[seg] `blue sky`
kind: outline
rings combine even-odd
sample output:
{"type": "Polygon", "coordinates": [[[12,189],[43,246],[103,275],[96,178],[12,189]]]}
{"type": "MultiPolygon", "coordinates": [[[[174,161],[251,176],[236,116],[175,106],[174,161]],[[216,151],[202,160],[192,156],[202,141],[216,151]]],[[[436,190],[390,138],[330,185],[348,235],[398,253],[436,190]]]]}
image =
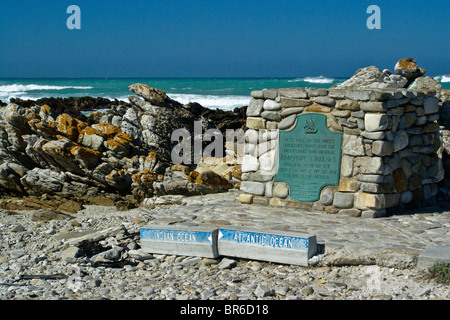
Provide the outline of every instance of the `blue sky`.
{"type": "Polygon", "coordinates": [[[19,2],[0,1],[1,22],[0,33],[0,77],[260,77],[351,76],[359,68],[371,65],[392,70],[399,58],[414,57],[420,66],[427,69],[427,75],[450,74],[449,52],[450,46],[450,0],[427,1],[335,0],[314,1],[290,0],[207,1],[173,0],[158,1],[78,0],[65,1],[43,0],[35,1],[23,0],[19,2]],[[78,5],[81,9],[81,30],[69,30],[65,24],[70,15],[65,12],[69,5],[78,5]],[[378,5],[381,10],[381,30],[370,30],[365,26],[369,15],[365,12],[370,5],[378,5]]]}

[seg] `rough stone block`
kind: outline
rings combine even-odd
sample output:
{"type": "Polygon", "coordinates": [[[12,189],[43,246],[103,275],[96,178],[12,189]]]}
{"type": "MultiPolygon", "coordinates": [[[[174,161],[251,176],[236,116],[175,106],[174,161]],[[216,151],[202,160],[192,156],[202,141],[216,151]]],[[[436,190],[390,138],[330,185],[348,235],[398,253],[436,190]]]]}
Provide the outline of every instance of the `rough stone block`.
{"type": "Polygon", "coordinates": [[[362,101],[366,101],[370,100],[370,98],[371,90],[348,90],[346,94],[346,98],[349,99],[362,101]]]}
{"type": "Polygon", "coordinates": [[[220,255],[227,256],[288,264],[304,266],[308,266],[308,259],[312,257],[317,251],[316,236],[310,235],[304,235],[294,232],[255,229],[240,227],[235,227],[231,228],[220,228],[218,234],[218,251],[220,255]]]}
{"type": "Polygon", "coordinates": [[[346,94],[347,90],[343,89],[334,89],[334,88],[329,90],[329,95],[331,98],[338,99],[344,99],[346,94]]]}
{"type": "Polygon", "coordinates": [[[319,104],[331,107],[334,107],[336,103],[334,99],[327,97],[320,96],[315,98],[314,97],[314,102],[318,103],[319,104]]]}
{"type": "Polygon", "coordinates": [[[276,158],[276,150],[272,150],[268,152],[267,152],[260,156],[259,160],[260,166],[260,171],[261,169],[262,174],[268,175],[270,174],[274,174],[276,158]]]}
{"type": "Polygon", "coordinates": [[[402,169],[400,168],[399,168],[393,171],[393,173],[394,187],[397,192],[400,193],[408,189],[408,180],[406,175],[402,169]]]}
{"type": "Polygon", "coordinates": [[[385,173],[384,172],[384,163],[382,158],[378,157],[360,157],[356,158],[355,163],[361,173],[366,174],[372,174],[376,175],[385,173]]]}
{"type": "Polygon", "coordinates": [[[333,190],[328,189],[324,189],[321,193],[320,198],[320,202],[325,205],[330,205],[333,203],[334,195],[332,191],[333,190]]]}
{"type": "Polygon", "coordinates": [[[358,137],[354,135],[344,135],[342,153],[346,155],[357,156],[364,156],[365,152],[363,142],[361,137],[358,137]]]}
{"type": "Polygon", "coordinates": [[[287,205],[285,204],[287,204],[285,200],[279,198],[273,197],[270,199],[269,200],[269,205],[279,207],[283,207],[287,205]]]}
{"type": "Polygon", "coordinates": [[[265,191],[265,183],[250,181],[244,181],[242,182],[241,183],[241,188],[240,186],[241,191],[251,194],[256,195],[260,195],[260,196],[264,195],[265,191]]]}
{"type": "Polygon", "coordinates": [[[240,194],[236,200],[240,203],[243,204],[252,204],[254,195],[248,194],[242,193],[244,194],[240,194]]]}
{"type": "Polygon", "coordinates": [[[218,230],[213,228],[206,227],[178,226],[166,226],[150,225],[140,229],[140,235],[142,251],[149,253],[168,254],[173,255],[194,256],[216,258],[219,256],[217,248],[217,240],[218,230]]]}
{"type": "Polygon", "coordinates": [[[395,133],[394,139],[393,152],[397,152],[407,147],[409,143],[409,137],[405,130],[400,130],[395,133]]]}
{"type": "Polygon", "coordinates": [[[264,99],[270,99],[275,100],[275,99],[278,95],[278,90],[276,89],[264,89],[263,91],[264,99]]]}
{"type": "Polygon", "coordinates": [[[361,211],[357,209],[342,209],[338,211],[339,216],[340,215],[346,215],[352,217],[360,217],[361,215],[361,211]]]}
{"type": "Polygon", "coordinates": [[[438,123],[430,122],[432,123],[427,123],[424,127],[424,133],[430,133],[439,131],[440,125],[439,127],[439,123],[438,123]]]}
{"type": "Polygon", "coordinates": [[[384,209],[380,209],[382,210],[367,210],[362,212],[361,215],[362,218],[375,218],[386,217],[386,210],[384,209]]]}
{"type": "Polygon", "coordinates": [[[242,162],[241,171],[244,173],[249,172],[253,172],[258,170],[259,168],[259,162],[257,158],[251,155],[244,155],[242,162]]]}
{"type": "Polygon", "coordinates": [[[297,115],[303,112],[304,108],[302,107],[294,107],[292,108],[286,108],[281,111],[281,116],[284,118],[288,117],[292,115],[297,115]]]}
{"type": "Polygon", "coordinates": [[[265,197],[272,198],[273,196],[273,183],[274,182],[270,181],[266,183],[265,190],[265,197]]]}
{"type": "Polygon", "coordinates": [[[256,90],[251,92],[251,96],[256,99],[264,99],[264,94],[263,90],[256,90]]]}
{"type": "Polygon", "coordinates": [[[358,181],[353,178],[350,178],[342,177],[340,180],[338,188],[338,191],[347,192],[355,192],[359,190],[360,184],[358,181]]]}
{"type": "Polygon", "coordinates": [[[258,205],[267,206],[269,203],[269,201],[267,197],[263,196],[255,196],[253,199],[253,203],[254,205],[258,205]]]}
{"type": "Polygon", "coordinates": [[[386,135],[385,131],[369,132],[366,131],[361,133],[362,137],[367,138],[365,139],[378,140],[382,140],[384,139],[386,135]]]}
{"type": "Polygon", "coordinates": [[[282,120],[278,125],[278,129],[283,130],[289,129],[290,128],[294,125],[298,115],[294,114],[282,120]]]}
{"type": "Polygon", "coordinates": [[[388,125],[388,118],[386,114],[376,114],[368,113],[370,114],[365,114],[365,126],[366,130],[371,132],[376,131],[381,131],[387,129],[388,125]]]}
{"type": "Polygon", "coordinates": [[[260,116],[267,120],[272,121],[274,121],[279,122],[281,119],[281,114],[279,112],[275,111],[263,111],[260,116]]]}
{"type": "Polygon", "coordinates": [[[384,193],[393,192],[394,187],[390,184],[371,183],[365,182],[366,183],[361,183],[360,187],[361,191],[369,193],[384,193]]]}
{"type": "Polygon", "coordinates": [[[265,100],[263,106],[264,110],[269,111],[276,111],[281,110],[281,104],[273,100],[267,99],[269,100],[265,100]]]}
{"type": "Polygon", "coordinates": [[[247,110],[247,114],[246,112],[247,117],[256,117],[260,116],[262,111],[263,111],[264,100],[260,99],[254,99],[250,100],[247,110]]]}
{"type": "Polygon", "coordinates": [[[352,208],[353,206],[354,198],[354,194],[352,193],[350,193],[336,192],[334,195],[333,205],[337,208],[352,208]]]}
{"type": "Polygon", "coordinates": [[[299,99],[307,99],[308,97],[308,95],[305,88],[284,88],[278,90],[280,97],[285,97],[299,99]]]}
{"type": "Polygon", "coordinates": [[[341,164],[341,175],[345,177],[349,177],[351,176],[353,172],[353,168],[354,158],[350,156],[343,155],[342,157],[341,164]]]}
{"type": "Polygon", "coordinates": [[[248,117],[246,122],[246,126],[250,129],[265,129],[266,127],[266,120],[262,118],[256,117],[248,117]]]}
{"type": "Polygon", "coordinates": [[[383,183],[384,181],[384,176],[382,175],[378,175],[364,174],[358,176],[358,180],[361,182],[376,183],[383,183]]]}
{"type": "Polygon", "coordinates": [[[393,143],[388,141],[377,140],[372,143],[372,153],[378,156],[388,156],[392,154],[393,150],[393,143]]]}
{"type": "Polygon", "coordinates": [[[351,100],[338,100],[336,104],[336,109],[338,109],[354,111],[360,110],[359,104],[357,101],[351,100]]]}
{"type": "Polygon", "coordinates": [[[354,206],[359,209],[384,209],[385,207],[385,201],[384,194],[373,194],[361,192],[357,192],[355,195],[354,206]]]}
{"type": "Polygon", "coordinates": [[[249,173],[248,180],[252,181],[261,182],[268,182],[273,180],[274,175],[272,174],[268,174],[265,172],[260,171],[262,170],[256,170],[258,171],[249,173]]]}
{"type": "Polygon", "coordinates": [[[315,103],[314,104],[309,106],[305,108],[305,111],[310,112],[324,113],[328,113],[331,112],[332,108],[315,103]]]}
{"type": "Polygon", "coordinates": [[[327,96],[329,91],[327,89],[321,88],[306,88],[306,90],[308,93],[309,97],[327,96]]]}
{"type": "Polygon", "coordinates": [[[288,197],[289,193],[289,188],[287,184],[282,182],[275,182],[273,188],[273,196],[276,197],[284,199],[284,198],[288,197]]]}
{"type": "Polygon", "coordinates": [[[312,101],[304,99],[295,99],[291,98],[281,97],[280,99],[280,103],[283,108],[302,107],[306,107],[312,104],[312,101]]]}
{"type": "Polygon", "coordinates": [[[434,97],[428,97],[423,99],[423,104],[424,110],[426,115],[439,112],[439,102],[438,98],[434,97]]]}
{"type": "Polygon", "coordinates": [[[278,122],[272,121],[267,121],[266,126],[267,129],[270,130],[276,130],[278,126],[278,122]]]}
{"type": "Polygon", "coordinates": [[[386,112],[388,108],[386,103],[384,102],[377,102],[372,101],[368,102],[361,102],[359,106],[362,111],[371,112],[386,112]]]}

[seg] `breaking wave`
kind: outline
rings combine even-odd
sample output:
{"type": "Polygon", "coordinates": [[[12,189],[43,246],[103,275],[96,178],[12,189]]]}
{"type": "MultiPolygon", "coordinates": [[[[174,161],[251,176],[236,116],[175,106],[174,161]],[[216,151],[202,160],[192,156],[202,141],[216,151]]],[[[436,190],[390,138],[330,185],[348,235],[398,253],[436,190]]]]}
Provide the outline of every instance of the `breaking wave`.
{"type": "Polygon", "coordinates": [[[434,78],[442,83],[446,83],[450,82],[450,75],[442,75],[438,76],[434,77],[434,78]]]}
{"type": "Polygon", "coordinates": [[[247,106],[251,98],[252,97],[247,96],[227,95],[219,96],[221,95],[209,95],[187,94],[167,94],[172,99],[177,101],[183,104],[187,104],[192,102],[196,102],[205,107],[213,109],[232,110],[235,108],[240,107],[247,106]]]}
{"type": "Polygon", "coordinates": [[[288,80],[288,82],[306,82],[320,84],[330,84],[334,82],[336,80],[333,78],[329,78],[322,76],[318,76],[320,77],[311,77],[299,78],[291,80],[288,80]]]}

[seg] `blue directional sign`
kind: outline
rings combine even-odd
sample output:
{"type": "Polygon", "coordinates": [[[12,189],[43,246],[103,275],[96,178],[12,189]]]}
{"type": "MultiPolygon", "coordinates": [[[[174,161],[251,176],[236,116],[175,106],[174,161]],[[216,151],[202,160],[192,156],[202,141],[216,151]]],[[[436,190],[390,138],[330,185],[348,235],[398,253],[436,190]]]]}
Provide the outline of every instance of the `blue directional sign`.
{"type": "Polygon", "coordinates": [[[316,237],[312,235],[303,235],[293,231],[251,229],[244,227],[236,227],[219,228],[218,235],[218,249],[220,255],[267,261],[306,266],[308,265],[308,259],[314,255],[317,251],[316,237]]]}
{"type": "Polygon", "coordinates": [[[207,243],[212,244],[212,233],[208,232],[182,231],[178,230],[141,229],[140,236],[141,240],[147,240],[169,242],[173,242],[196,243],[207,243]]]}
{"type": "Polygon", "coordinates": [[[150,253],[170,254],[190,256],[197,256],[214,258],[218,256],[217,249],[217,229],[209,227],[193,227],[183,226],[149,225],[141,229],[140,234],[142,251],[150,253]]]}
{"type": "Polygon", "coordinates": [[[241,244],[254,245],[258,246],[275,248],[286,249],[297,249],[308,250],[308,239],[281,235],[260,233],[221,229],[219,230],[218,239],[221,241],[228,241],[237,243],[241,244]]]}

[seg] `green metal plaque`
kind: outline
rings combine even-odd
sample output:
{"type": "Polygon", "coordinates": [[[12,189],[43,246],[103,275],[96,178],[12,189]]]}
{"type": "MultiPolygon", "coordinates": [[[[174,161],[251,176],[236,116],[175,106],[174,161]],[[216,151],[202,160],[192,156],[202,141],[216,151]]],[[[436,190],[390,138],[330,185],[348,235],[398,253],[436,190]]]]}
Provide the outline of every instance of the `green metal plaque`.
{"type": "Polygon", "coordinates": [[[327,119],[325,115],[316,113],[307,113],[298,116],[295,127],[289,131],[280,131],[277,167],[277,171],[274,181],[287,183],[290,188],[290,197],[295,200],[303,202],[315,201],[319,200],[321,190],[328,185],[338,185],[339,181],[342,149],[343,133],[330,131],[327,126],[327,119]]]}

